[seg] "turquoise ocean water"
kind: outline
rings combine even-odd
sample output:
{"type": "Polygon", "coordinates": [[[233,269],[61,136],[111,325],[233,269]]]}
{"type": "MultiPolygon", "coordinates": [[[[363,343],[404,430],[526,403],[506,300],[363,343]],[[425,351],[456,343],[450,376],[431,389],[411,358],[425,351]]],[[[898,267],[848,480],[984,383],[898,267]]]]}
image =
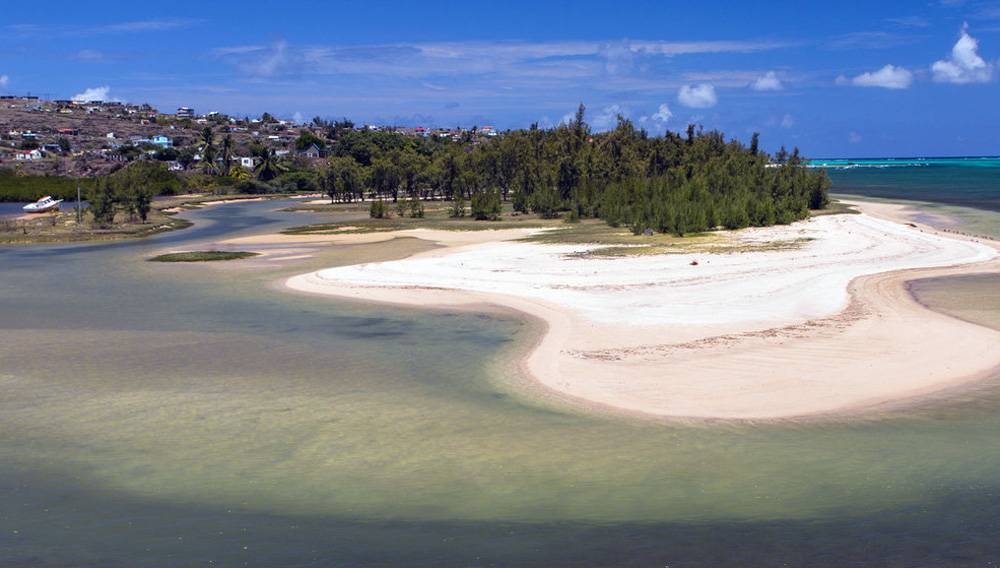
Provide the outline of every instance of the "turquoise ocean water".
{"type": "Polygon", "coordinates": [[[810,162],[810,166],[826,168],[833,183],[834,192],[882,198],[915,200],[961,206],[1000,212],[1000,157],[949,157],[939,158],[816,159],[810,162]]]}

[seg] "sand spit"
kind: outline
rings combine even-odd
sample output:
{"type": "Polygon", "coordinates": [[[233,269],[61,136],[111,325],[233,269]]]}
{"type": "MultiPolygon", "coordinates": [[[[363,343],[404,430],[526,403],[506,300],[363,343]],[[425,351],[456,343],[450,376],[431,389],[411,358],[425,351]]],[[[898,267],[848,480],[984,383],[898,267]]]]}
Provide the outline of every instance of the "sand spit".
{"type": "Polygon", "coordinates": [[[608,258],[578,255],[590,247],[578,245],[547,245],[514,241],[528,230],[468,232],[416,231],[355,235],[322,235],[332,242],[354,243],[408,236],[435,241],[444,247],[397,261],[346,266],[294,277],[286,285],[297,290],[359,299],[429,307],[497,304],[542,318],[549,328],[523,362],[526,372],[552,391],[591,404],[663,417],[713,419],[777,419],[846,412],[898,402],[980,378],[1000,365],[1000,333],[927,310],[906,292],[905,281],[923,277],[1000,270],[995,246],[939,234],[928,228],[888,220],[897,210],[879,203],[876,214],[823,216],[789,226],[745,230],[732,237],[743,241],[798,240],[802,245],[793,249],[736,253],[686,254],[608,258]]]}

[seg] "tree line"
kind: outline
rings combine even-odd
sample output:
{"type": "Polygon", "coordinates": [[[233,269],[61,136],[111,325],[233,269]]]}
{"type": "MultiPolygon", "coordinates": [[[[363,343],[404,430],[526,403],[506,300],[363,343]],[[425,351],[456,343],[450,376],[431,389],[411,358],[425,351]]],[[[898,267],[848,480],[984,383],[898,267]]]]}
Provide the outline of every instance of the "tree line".
{"type": "Polygon", "coordinates": [[[620,115],[613,131],[595,134],[585,122],[585,107],[581,105],[573,120],[552,129],[531,128],[510,131],[492,140],[473,139],[468,133],[466,140],[409,137],[390,132],[338,128],[336,138],[328,142],[329,161],[319,175],[319,187],[335,202],[437,199],[453,201],[453,216],[465,215],[465,202],[472,202],[471,214],[476,218],[493,219],[499,216],[501,202],[510,202],[514,210],[543,217],[600,218],[614,226],[626,226],[636,233],[650,230],[681,235],[722,226],[731,229],[793,222],[827,205],[830,182],[824,170],[806,169],[798,150],[781,150],[772,157],[760,150],[758,133],[748,143],[726,139],[720,131],[703,132],[691,124],[683,135],[671,132],[653,137],[620,115]]]}

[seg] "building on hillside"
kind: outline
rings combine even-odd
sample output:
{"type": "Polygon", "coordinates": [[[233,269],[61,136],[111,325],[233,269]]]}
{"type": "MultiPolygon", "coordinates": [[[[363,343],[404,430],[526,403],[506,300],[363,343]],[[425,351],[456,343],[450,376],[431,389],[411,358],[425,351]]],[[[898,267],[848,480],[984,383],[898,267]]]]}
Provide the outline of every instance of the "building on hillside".
{"type": "Polygon", "coordinates": [[[37,149],[33,149],[31,150],[18,150],[15,154],[15,160],[20,161],[35,161],[40,160],[44,157],[41,151],[37,149]]]}
{"type": "Polygon", "coordinates": [[[167,148],[172,146],[172,141],[169,137],[162,135],[157,135],[150,137],[149,142],[154,145],[159,146],[163,148],[167,148]]]}
{"type": "Polygon", "coordinates": [[[77,136],[80,132],[78,128],[60,128],[56,130],[58,134],[66,136],[77,136]]]}
{"type": "Polygon", "coordinates": [[[191,119],[195,117],[194,109],[187,107],[179,107],[176,112],[176,117],[179,119],[191,119]]]}
{"type": "Polygon", "coordinates": [[[238,162],[243,169],[251,170],[255,169],[259,163],[259,158],[255,157],[235,157],[234,160],[238,162]]]}
{"type": "Polygon", "coordinates": [[[319,158],[322,156],[322,152],[320,148],[314,143],[307,148],[299,152],[299,155],[306,158],[319,158]]]}

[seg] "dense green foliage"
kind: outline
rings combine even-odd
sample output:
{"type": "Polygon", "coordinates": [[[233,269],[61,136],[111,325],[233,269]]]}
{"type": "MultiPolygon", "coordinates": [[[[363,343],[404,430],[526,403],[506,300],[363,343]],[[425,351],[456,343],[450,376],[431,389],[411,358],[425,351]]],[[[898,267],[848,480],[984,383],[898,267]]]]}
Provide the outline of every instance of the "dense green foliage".
{"type": "Polygon", "coordinates": [[[48,195],[56,199],[75,200],[77,184],[79,183],[84,194],[92,190],[96,183],[95,179],[81,179],[59,176],[18,175],[11,169],[0,169],[0,201],[12,201],[16,202],[29,201],[35,201],[43,196],[48,195]]]}
{"type": "Polygon", "coordinates": [[[772,158],[759,150],[756,133],[748,146],[734,140],[727,141],[719,131],[701,132],[690,126],[684,136],[674,133],[653,137],[620,116],[617,128],[605,133],[592,133],[585,122],[582,105],[574,121],[546,131],[537,127],[512,131],[492,139],[417,138],[384,131],[339,129],[328,147],[332,155],[319,183],[332,202],[348,202],[367,198],[397,202],[400,198],[452,200],[451,216],[465,216],[467,202],[475,219],[498,219],[502,201],[511,201],[515,211],[535,213],[545,218],[600,218],[615,226],[626,226],[638,233],[648,229],[681,235],[720,227],[736,228],[787,223],[807,217],[809,209],[826,207],[829,181],[824,171],[804,168],[797,149],[789,154],[783,149],[772,158]]]}
{"type": "Polygon", "coordinates": [[[472,195],[471,202],[471,215],[477,220],[498,220],[502,211],[501,200],[499,190],[495,189],[491,189],[476,192],[472,195]]]}
{"type": "Polygon", "coordinates": [[[95,223],[101,226],[109,226],[114,223],[116,213],[125,212],[131,221],[139,220],[144,223],[152,206],[152,200],[155,195],[171,195],[180,190],[182,185],[178,177],[169,171],[164,164],[154,161],[137,161],[107,177],[98,180],[94,186],[87,194],[89,205],[88,209],[92,215],[95,223]]]}

